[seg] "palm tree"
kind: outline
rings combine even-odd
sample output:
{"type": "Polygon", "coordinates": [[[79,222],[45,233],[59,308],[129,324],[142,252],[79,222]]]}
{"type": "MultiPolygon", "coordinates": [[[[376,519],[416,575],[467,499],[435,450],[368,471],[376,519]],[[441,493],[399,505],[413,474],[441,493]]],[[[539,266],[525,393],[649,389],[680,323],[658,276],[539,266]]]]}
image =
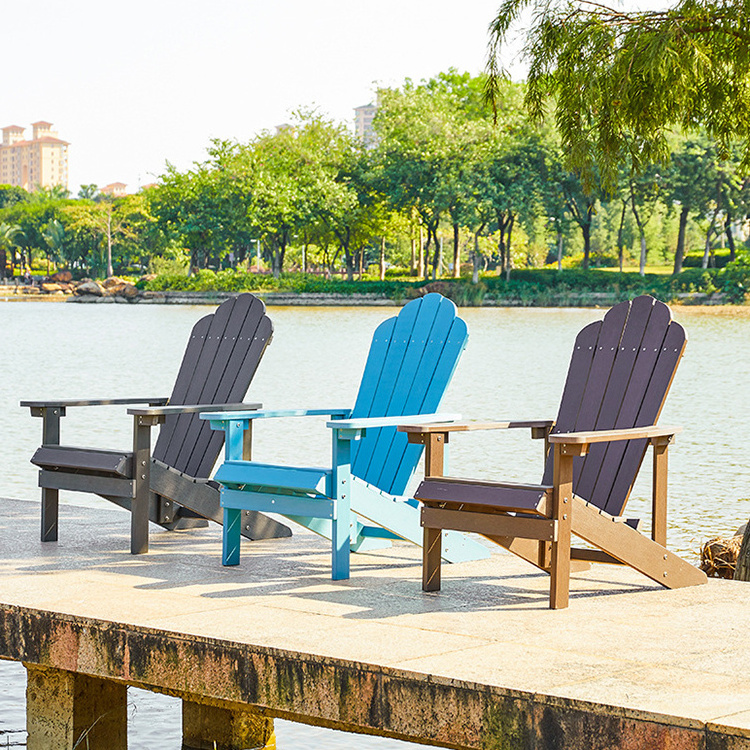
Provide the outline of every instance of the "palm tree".
{"type": "Polygon", "coordinates": [[[67,188],[61,185],[56,185],[49,187],[44,187],[38,185],[35,190],[31,193],[30,202],[35,203],[45,203],[49,201],[65,200],[69,198],[70,192],[67,188]]]}
{"type": "MultiPolygon", "coordinates": [[[[18,225],[14,225],[4,222],[0,224],[0,277],[4,278],[7,261],[7,252],[13,253],[18,247],[17,239],[23,235],[21,229],[18,225]]],[[[11,259],[11,266],[13,262],[11,259]]]]}
{"type": "Polygon", "coordinates": [[[52,219],[43,232],[42,235],[49,249],[47,253],[47,275],[49,275],[50,269],[50,257],[57,263],[64,257],[65,231],[63,224],[57,219],[52,219]]]}
{"type": "Polygon", "coordinates": [[[93,184],[87,184],[81,185],[78,194],[78,199],[85,200],[92,200],[96,198],[98,193],[98,185],[91,183],[93,184]]]}

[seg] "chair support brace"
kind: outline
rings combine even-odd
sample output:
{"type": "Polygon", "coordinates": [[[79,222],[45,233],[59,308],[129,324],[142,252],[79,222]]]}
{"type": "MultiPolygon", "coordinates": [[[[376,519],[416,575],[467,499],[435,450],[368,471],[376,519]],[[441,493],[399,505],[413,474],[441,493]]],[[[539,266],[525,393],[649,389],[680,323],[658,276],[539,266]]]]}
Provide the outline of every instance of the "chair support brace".
{"type": "MultiPolygon", "coordinates": [[[[645,428],[657,434],[645,435],[653,447],[652,510],[652,531],[650,540],[626,523],[619,523],[572,494],[573,459],[588,452],[588,442],[579,441],[567,443],[554,436],[550,443],[554,446],[553,499],[550,516],[536,518],[521,518],[507,514],[433,508],[423,508],[422,519],[424,540],[423,555],[423,591],[440,590],[440,546],[442,529],[478,531],[551,575],[550,608],[568,607],[570,573],[590,562],[599,562],[627,564],[663,586],[673,588],[705,583],[705,574],[666,549],[667,511],[667,452],[676,430],[645,428]],[[570,544],[573,533],[596,546],[598,550],[574,550],[570,544]],[[487,520],[478,523],[480,514],[487,520]]],[[[437,433],[433,424],[429,431],[418,432],[413,428],[409,430],[409,441],[426,445],[425,477],[442,476],[443,448],[448,439],[448,431],[437,433]]],[[[613,435],[609,439],[624,439],[613,435]]]]}

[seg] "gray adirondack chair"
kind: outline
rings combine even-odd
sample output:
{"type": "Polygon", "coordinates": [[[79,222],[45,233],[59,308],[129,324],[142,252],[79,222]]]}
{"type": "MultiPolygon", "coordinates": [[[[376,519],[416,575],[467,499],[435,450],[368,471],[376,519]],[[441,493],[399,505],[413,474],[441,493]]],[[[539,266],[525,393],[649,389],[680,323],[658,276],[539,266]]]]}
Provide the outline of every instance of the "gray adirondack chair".
{"type": "MultiPolygon", "coordinates": [[[[205,524],[206,518],[222,524],[218,484],[208,479],[223,444],[223,434],[215,432],[197,416],[201,410],[257,409],[261,404],[241,404],[273,332],[262,301],[250,294],[243,294],[222,303],[214,312],[200,319],[193,328],[170,398],[75,399],[48,401],[21,401],[21,406],[31,408],[31,415],[43,418],[43,442],[30,461],[39,467],[42,507],[41,541],[57,541],[59,490],[94,493],[131,511],[131,553],[136,554],[148,551],[148,520],[170,530],[205,524]],[[111,404],[148,406],[127,409],[134,419],[133,452],[60,446],[60,421],[68,408],[111,404]],[[162,425],[151,455],[151,427],[162,425]]],[[[250,539],[291,536],[291,529],[259,513],[248,512],[243,516],[242,533],[250,539]]]]}
{"type": "Polygon", "coordinates": [[[586,326],[577,337],[556,421],[401,426],[411,440],[432,446],[431,471],[414,494],[424,505],[421,521],[424,531],[423,589],[429,591],[440,589],[440,556],[436,553],[443,528],[481,533],[551,575],[550,608],[568,606],[570,566],[599,562],[629,565],[669,589],[707,582],[705,574],[666,549],[667,515],[667,448],[680,428],[655,426],[686,344],[684,328],[672,321],[668,306],[645,295],[613,307],[602,320],[586,326]],[[451,432],[474,429],[530,427],[534,437],[545,437],[550,447],[541,484],[529,485],[443,477],[439,449],[451,432]],[[649,443],[653,448],[653,483],[651,539],[638,532],[636,522],[621,517],[649,443]],[[571,534],[584,539],[597,549],[576,549],[571,547],[571,534]]]}

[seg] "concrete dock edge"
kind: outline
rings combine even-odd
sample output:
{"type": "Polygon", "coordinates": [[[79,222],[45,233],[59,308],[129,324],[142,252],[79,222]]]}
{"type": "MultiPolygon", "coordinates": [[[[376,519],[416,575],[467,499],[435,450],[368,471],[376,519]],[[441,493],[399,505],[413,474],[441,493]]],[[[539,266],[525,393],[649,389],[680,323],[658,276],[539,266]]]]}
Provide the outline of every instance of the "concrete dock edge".
{"type": "Polygon", "coordinates": [[[192,700],[196,697],[256,706],[266,715],[349,731],[373,734],[453,748],[548,750],[632,750],[636,748],[661,748],[678,750],[747,750],[750,746],[750,730],[701,721],[442,678],[421,673],[172,632],[9,605],[0,605],[0,657],[123,683],[192,700]]]}

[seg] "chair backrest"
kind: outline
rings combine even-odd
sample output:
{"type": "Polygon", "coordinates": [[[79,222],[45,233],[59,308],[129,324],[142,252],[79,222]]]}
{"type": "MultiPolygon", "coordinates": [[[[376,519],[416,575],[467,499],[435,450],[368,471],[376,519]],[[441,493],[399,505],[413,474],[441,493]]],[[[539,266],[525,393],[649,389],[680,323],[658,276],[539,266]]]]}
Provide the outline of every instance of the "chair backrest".
{"type": "MultiPolygon", "coordinates": [[[[586,326],[577,336],[557,419],[553,433],[628,428],[656,424],[686,344],[685,330],[672,320],[669,306],[649,296],[641,296],[631,301],[618,304],[607,312],[603,320],[586,326]]],[[[648,445],[645,440],[593,444],[585,457],[575,459],[573,488],[576,495],[614,516],[622,514],[648,445]]],[[[544,483],[552,483],[552,458],[550,454],[545,470],[544,483]]]]}
{"type": "MultiPolygon", "coordinates": [[[[200,319],[192,330],[169,402],[170,405],[239,403],[243,400],[263,354],[272,336],[273,328],[262,301],[251,294],[242,294],[222,303],[214,312],[200,319]]],[[[154,457],[174,468],[196,478],[208,478],[223,445],[223,432],[211,430],[210,425],[195,415],[169,416],[161,429],[153,453],[154,457]]]]}
{"type": "MultiPolygon", "coordinates": [[[[434,292],[406,304],[397,316],[382,323],[375,332],[351,418],[428,414],[437,410],[467,342],[468,334],[466,324],[458,316],[454,303],[434,292]]],[[[423,450],[422,446],[408,444],[406,433],[400,433],[394,428],[367,429],[364,439],[353,443],[352,474],[391,494],[402,494],[415,470],[423,450]]]]}

